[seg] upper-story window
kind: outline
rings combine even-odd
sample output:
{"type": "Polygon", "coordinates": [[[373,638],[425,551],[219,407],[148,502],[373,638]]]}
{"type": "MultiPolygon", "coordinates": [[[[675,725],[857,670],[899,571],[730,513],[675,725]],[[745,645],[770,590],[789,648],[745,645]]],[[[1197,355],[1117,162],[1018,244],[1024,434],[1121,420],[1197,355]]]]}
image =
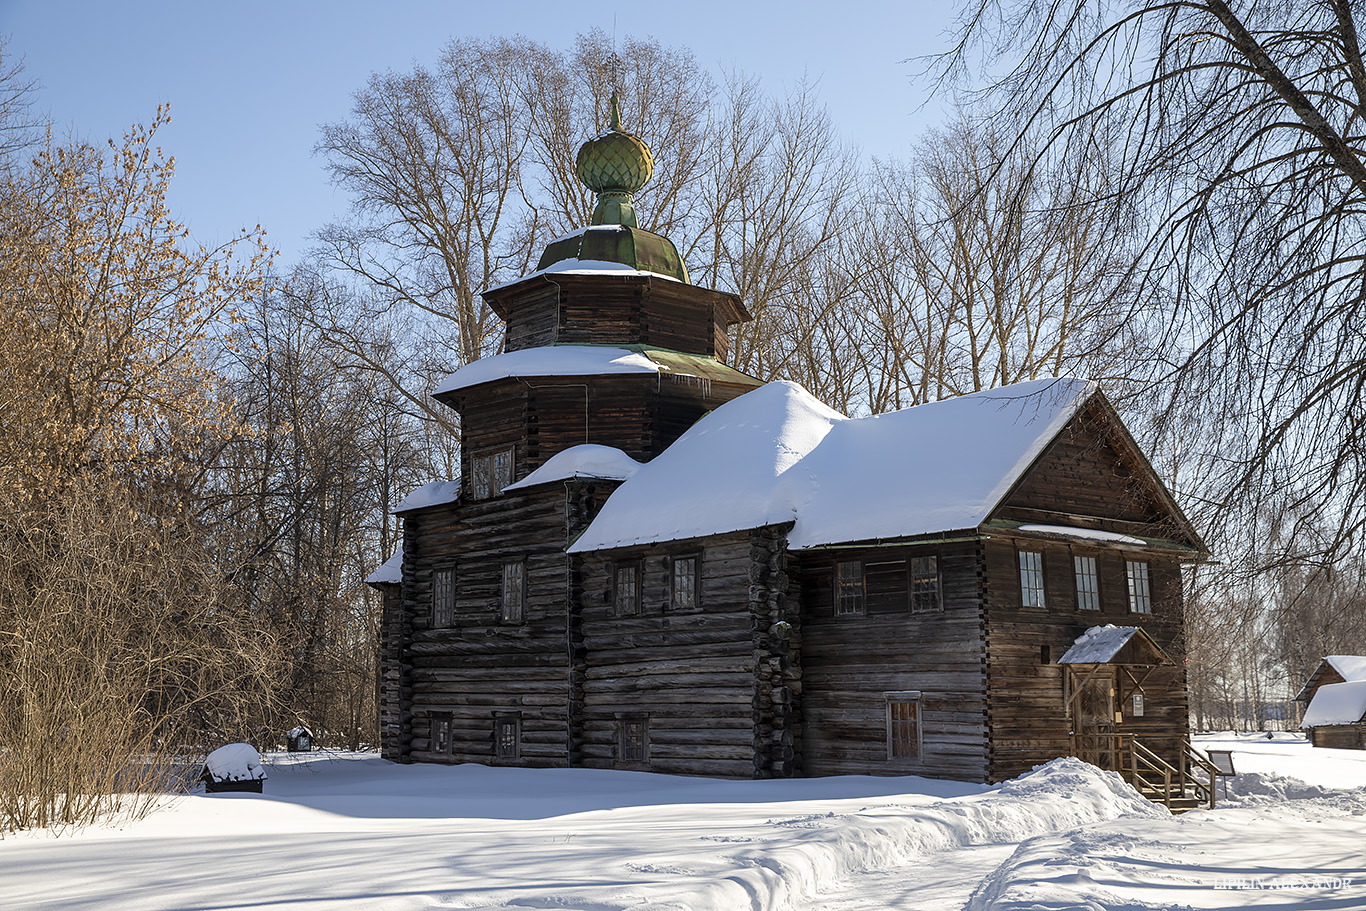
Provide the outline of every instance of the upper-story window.
{"type": "Polygon", "coordinates": [[[865,614],[865,590],[862,561],[840,561],[836,563],[835,580],[835,615],[840,616],[856,616],[865,614]]]}
{"type": "Polygon", "coordinates": [[[1128,588],[1130,612],[1147,614],[1151,613],[1151,602],[1149,572],[1149,566],[1147,562],[1141,561],[1126,561],[1126,572],[1128,588]]]}
{"type": "Polygon", "coordinates": [[[514,450],[512,447],[471,457],[471,494],[474,499],[483,499],[500,494],[505,487],[512,483],[514,468],[514,450]]]}
{"type": "Polygon", "coordinates": [[[446,628],[453,625],[455,609],[455,571],[453,567],[442,567],[433,572],[431,624],[433,628],[446,628]]]}
{"type": "Polygon", "coordinates": [[[1042,553],[1037,551],[1018,551],[1020,573],[1022,606],[1027,607],[1044,608],[1045,602],[1042,553]]]}
{"type": "Polygon", "coordinates": [[[620,616],[639,615],[641,607],[640,582],[640,564],[635,561],[616,563],[614,575],[613,606],[615,615],[620,616]]]}
{"type": "Polygon", "coordinates": [[[673,557],[670,581],[670,608],[676,610],[688,610],[698,607],[699,575],[700,559],[695,555],[673,557]]]}
{"type": "Polygon", "coordinates": [[[911,580],[911,606],[913,612],[923,612],[942,610],[942,589],[936,555],[913,557],[910,562],[911,580]]]}
{"type": "Polygon", "coordinates": [[[1083,610],[1100,610],[1097,564],[1095,556],[1087,556],[1075,555],[1074,560],[1077,600],[1077,608],[1083,610]]]}
{"type": "Polygon", "coordinates": [[[523,620],[526,597],[526,576],[525,563],[521,561],[505,563],[503,567],[501,593],[501,618],[504,622],[519,623],[523,620]]]}

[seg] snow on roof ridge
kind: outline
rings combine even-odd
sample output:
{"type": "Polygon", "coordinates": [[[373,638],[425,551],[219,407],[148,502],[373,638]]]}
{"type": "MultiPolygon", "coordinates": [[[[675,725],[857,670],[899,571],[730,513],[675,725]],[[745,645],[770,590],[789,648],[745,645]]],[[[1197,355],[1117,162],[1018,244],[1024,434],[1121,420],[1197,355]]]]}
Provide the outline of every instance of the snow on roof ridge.
{"type": "Polygon", "coordinates": [[[690,538],[794,521],[787,545],[794,550],[865,540],[888,539],[978,527],[1096,388],[1092,381],[1052,377],[855,420],[841,416],[795,383],[771,383],[743,395],[701,419],[642,472],[611,494],[603,510],[570,550],[574,552],[690,538]],[[788,448],[784,422],[801,414],[801,444],[788,448]],[[705,479],[692,477],[696,461],[714,467],[705,479]],[[670,472],[687,483],[671,483],[665,473],[670,472]]]}
{"type": "Polygon", "coordinates": [[[401,582],[401,576],[403,557],[403,547],[401,541],[397,548],[377,569],[364,579],[365,584],[384,584],[401,582]]]}
{"type": "MultiPolygon", "coordinates": [[[[677,283],[682,283],[678,277],[659,272],[638,269],[626,264],[608,260],[582,260],[572,257],[557,261],[542,269],[537,270],[488,288],[483,293],[495,292],[535,277],[550,274],[572,274],[593,275],[612,274],[628,276],[632,275],[663,279],[677,283]]],[[[592,226],[593,229],[615,229],[620,226],[592,226]]],[[[564,240],[575,235],[567,235],[564,240]]]]}
{"type": "Polygon", "coordinates": [[[1136,537],[1119,533],[1073,526],[1037,524],[1024,524],[1019,526],[1020,531],[1059,535],[1085,539],[1140,545],[1146,545],[1147,541],[1136,537]]]}
{"type": "Polygon", "coordinates": [[[432,393],[438,395],[503,378],[525,376],[575,376],[632,373],[659,373],[661,368],[646,355],[623,347],[596,345],[551,345],[521,349],[472,361],[446,377],[432,393]]]}
{"type": "Polygon", "coordinates": [[[1325,685],[1318,688],[1306,709],[1300,729],[1311,729],[1317,726],[1349,724],[1357,724],[1366,714],[1366,679],[1325,685]]]}
{"type": "Polygon", "coordinates": [[[627,480],[639,471],[643,465],[618,448],[597,444],[580,444],[557,453],[520,481],[506,486],[503,490],[514,490],[551,482],[574,478],[592,478],[608,480],[627,480]]]}
{"type": "Polygon", "coordinates": [[[1366,681],[1366,656],[1352,655],[1329,655],[1323,657],[1337,673],[1343,677],[1346,682],[1366,681]]]}

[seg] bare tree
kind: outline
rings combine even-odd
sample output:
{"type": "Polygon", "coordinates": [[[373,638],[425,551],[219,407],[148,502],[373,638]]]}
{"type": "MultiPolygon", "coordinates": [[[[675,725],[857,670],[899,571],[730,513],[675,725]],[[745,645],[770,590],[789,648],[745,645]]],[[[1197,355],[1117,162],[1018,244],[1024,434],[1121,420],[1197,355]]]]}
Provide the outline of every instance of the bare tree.
{"type": "Polygon", "coordinates": [[[1153,373],[1168,396],[1170,427],[1193,400],[1213,403],[1208,478],[1225,513],[1258,510],[1292,524],[1277,531],[1280,553],[1263,552],[1269,560],[1332,559],[1358,546],[1366,527],[1366,341],[1363,337],[1366,174],[1365,154],[1366,67],[1358,38],[1359,5],[1344,0],[1276,1],[1231,7],[1222,0],[1107,3],[977,0],[964,11],[963,41],[955,53],[941,60],[948,70],[966,65],[975,49],[1019,61],[995,86],[998,101],[1036,125],[1047,124],[1055,147],[1076,152],[1098,128],[1118,137],[1115,197],[1148,212],[1148,240],[1138,267],[1139,294],[1160,297],[1169,305],[1163,356],[1153,373]],[[1304,523],[1307,516],[1328,517],[1324,534],[1304,523]]]}

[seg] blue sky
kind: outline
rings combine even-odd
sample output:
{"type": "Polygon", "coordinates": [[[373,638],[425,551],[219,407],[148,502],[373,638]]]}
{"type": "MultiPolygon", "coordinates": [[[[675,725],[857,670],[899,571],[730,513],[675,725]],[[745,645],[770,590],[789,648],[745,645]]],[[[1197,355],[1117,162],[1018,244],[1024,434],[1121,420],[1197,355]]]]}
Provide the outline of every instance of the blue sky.
{"type": "Polygon", "coordinates": [[[31,77],[40,81],[39,107],[65,130],[97,142],[120,136],[130,123],[150,121],[159,102],[170,102],[173,122],[158,136],[164,151],[177,157],[171,204],[199,242],[216,243],[243,226],[264,225],[285,269],[307,248],[309,233],[345,212],[346,199],[329,186],[321,160],[311,155],[319,124],[345,117],[353,93],[372,71],[434,63],[439,49],[450,37],[523,34],[556,47],[569,47],[578,32],[594,26],[615,31],[688,47],[712,70],[735,67],[759,76],[776,93],[807,74],[819,78],[820,93],[845,138],[878,157],[903,156],[924,127],[939,119],[939,98],[924,108],[930,85],[912,79],[922,66],[907,59],[946,48],[952,11],[948,3],[873,2],[754,4],[703,2],[615,6],[602,2],[600,20],[583,19],[583,3],[390,2],[203,2],[0,0],[0,28],[31,77]]]}

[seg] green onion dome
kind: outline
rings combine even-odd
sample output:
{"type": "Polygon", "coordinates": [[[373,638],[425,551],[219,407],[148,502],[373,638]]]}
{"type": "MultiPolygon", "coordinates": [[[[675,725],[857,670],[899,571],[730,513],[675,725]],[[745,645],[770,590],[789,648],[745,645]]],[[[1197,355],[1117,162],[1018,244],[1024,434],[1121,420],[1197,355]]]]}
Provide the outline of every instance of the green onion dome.
{"type": "Polygon", "coordinates": [[[629,227],[639,227],[632,198],[652,177],[654,166],[652,153],[644,142],[621,128],[617,95],[613,93],[611,100],[611,118],[608,130],[584,143],[579,149],[576,160],[576,171],[581,181],[599,196],[591,221],[592,225],[617,224],[629,227]]]}

